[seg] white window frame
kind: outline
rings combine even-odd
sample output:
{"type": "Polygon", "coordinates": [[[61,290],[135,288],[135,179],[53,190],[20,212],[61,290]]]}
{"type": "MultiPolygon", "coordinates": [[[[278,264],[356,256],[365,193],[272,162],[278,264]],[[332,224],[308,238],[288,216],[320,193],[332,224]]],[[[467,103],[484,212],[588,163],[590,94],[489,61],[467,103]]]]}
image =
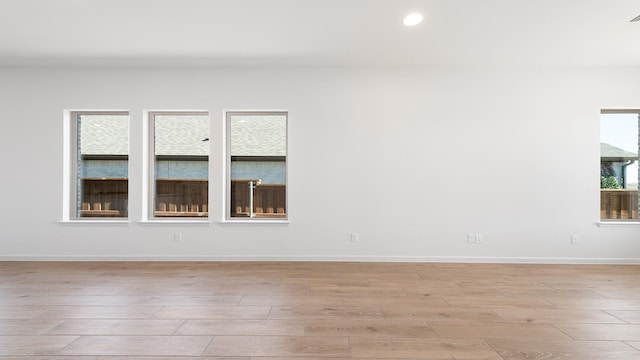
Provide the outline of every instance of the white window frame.
{"type": "MultiPolygon", "coordinates": [[[[64,126],[63,170],[64,174],[63,179],[63,211],[62,222],[78,222],[87,223],[92,222],[107,223],[111,222],[122,223],[128,223],[131,215],[127,210],[127,217],[82,217],[78,216],[78,183],[77,185],[78,168],[77,164],[78,158],[78,148],[77,117],[83,115],[126,115],[128,118],[127,123],[128,139],[127,162],[127,179],[129,184],[130,177],[129,170],[131,141],[130,118],[130,112],[127,110],[64,110],[63,115],[64,126]]],[[[127,192],[127,198],[130,199],[129,185],[127,192]]]]}
{"type": "Polygon", "coordinates": [[[145,219],[140,223],[176,223],[187,224],[191,223],[200,224],[208,224],[212,216],[212,196],[211,157],[211,140],[209,140],[208,173],[208,216],[206,217],[159,217],[155,216],[156,187],[155,178],[155,115],[196,116],[207,116],[209,120],[209,129],[208,138],[212,140],[211,133],[211,118],[209,110],[149,110],[144,112],[146,140],[146,144],[143,144],[147,151],[145,158],[147,165],[142,167],[147,170],[143,172],[143,183],[146,184],[146,189],[143,193],[143,202],[145,206],[143,208],[145,219]]]}
{"type": "Polygon", "coordinates": [[[223,112],[224,124],[224,137],[225,141],[224,148],[225,149],[223,158],[225,173],[224,198],[223,209],[222,213],[224,217],[220,222],[223,223],[249,224],[290,224],[289,189],[289,125],[290,115],[288,110],[280,110],[227,110],[223,112]],[[286,216],[283,218],[247,218],[231,217],[231,117],[236,115],[244,116],[258,116],[262,115],[269,116],[285,116],[286,121],[285,132],[285,212],[286,216]]]}
{"type": "MultiPolygon", "coordinates": [[[[615,219],[602,219],[601,215],[601,210],[599,207],[598,212],[598,221],[595,223],[600,227],[640,227],[640,219],[617,220],[615,219]]],[[[640,109],[620,109],[608,108],[600,110],[600,115],[607,114],[634,114],[640,117],[640,109]]],[[[640,142],[637,150],[636,150],[639,155],[640,153],[640,142]]],[[[601,188],[598,191],[598,196],[600,199],[601,193],[601,188]]],[[[601,125],[601,117],[599,117],[599,125],[601,125]]],[[[602,141],[600,135],[598,144],[602,141]]],[[[638,161],[639,164],[636,166],[640,166],[640,158],[638,161]]],[[[597,202],[600,204],[600,201],[597,202]]]]}

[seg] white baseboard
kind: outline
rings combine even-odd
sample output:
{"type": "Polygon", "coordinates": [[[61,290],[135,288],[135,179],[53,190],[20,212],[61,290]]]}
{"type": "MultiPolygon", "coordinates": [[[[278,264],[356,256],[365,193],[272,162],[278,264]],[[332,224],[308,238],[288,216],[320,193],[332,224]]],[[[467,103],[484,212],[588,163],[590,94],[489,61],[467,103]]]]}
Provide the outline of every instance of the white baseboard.
{"type": "Polygon", "coordinates": [[[549,257],[474,257],[452,256],[317,256],[245,255],[213,256],[187,256],[153,255],[133,256],[123,255],[5,255],[0,257],[0,261],[74,261],[78,262],[89,261],[102,261],[106,262],[125,261],[242,261],[267,262],[269,261],[290,262],[405,262],[428,263],[494,263],[517,264],[605,264],[628,265],[640,265],[640,258],[571,258],[549,257]]]}

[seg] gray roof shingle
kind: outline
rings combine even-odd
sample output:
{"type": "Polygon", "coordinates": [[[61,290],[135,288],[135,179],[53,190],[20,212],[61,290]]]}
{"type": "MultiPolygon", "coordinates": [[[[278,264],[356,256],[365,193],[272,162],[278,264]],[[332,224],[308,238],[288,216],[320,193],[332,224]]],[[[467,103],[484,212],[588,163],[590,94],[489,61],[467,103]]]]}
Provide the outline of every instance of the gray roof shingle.
{"type": "Polygon", "coordinates": [[[600,143],[600,156],[602,160],[609,161],[625,161],[638,159],[638,155],[636,153],[630,152],[620,148],[611,145],[606,143],[600,143]]]}
{"type": "Polygon", "coordinates": [[[231,130],[231,140],[230,144],[231,156],[286,156],[286,151],[287,121],[285,115],[232,115],[230,124],[231,130]]]}
{"type": "MultiPolygon", "coordinates": [[[[231,130],[230,148],[232,156],[286,156],[286,148],[287,126],[286,115],[233,115],[230,126],[231,130]]],[[[155,145],[155,154],[163,156],[208,156],[210,141],[202,141],[209,137],[209,121],[208,116],[200,115],[172,115],[156,114],[154,123],[155,145]]],[[[128,155],[128,137],[129,117],[125,115],[81,115],[81,155],[128,155]]]]}
{"type": "Polygon", "coordinates": [[[209,152],[209,141],[202,141],[209,136],[209,117],[205,115],[159,115],[155,115],[154,129],[155,139],[155,154],[163,156],[208,156],[209,152]]]}
{"type": "Polygon", "coordinates": [[[79,121],[80,153],[83,155],[128,155],[129,151],[128,137],[129,115],[81,115],[79,121]]]}

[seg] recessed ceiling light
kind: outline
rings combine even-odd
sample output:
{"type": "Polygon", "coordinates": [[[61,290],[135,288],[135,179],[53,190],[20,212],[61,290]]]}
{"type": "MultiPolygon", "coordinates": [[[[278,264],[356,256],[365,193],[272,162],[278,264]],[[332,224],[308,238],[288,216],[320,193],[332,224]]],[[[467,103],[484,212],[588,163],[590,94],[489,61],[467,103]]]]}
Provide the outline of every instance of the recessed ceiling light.
{"type": "Polygon", "coordinates": [[[420,23],[423,19],[423,15],[418,13],[413,13],[406,16],[403,21],[404,25],[409,26],[414,26],[420,23]]]}

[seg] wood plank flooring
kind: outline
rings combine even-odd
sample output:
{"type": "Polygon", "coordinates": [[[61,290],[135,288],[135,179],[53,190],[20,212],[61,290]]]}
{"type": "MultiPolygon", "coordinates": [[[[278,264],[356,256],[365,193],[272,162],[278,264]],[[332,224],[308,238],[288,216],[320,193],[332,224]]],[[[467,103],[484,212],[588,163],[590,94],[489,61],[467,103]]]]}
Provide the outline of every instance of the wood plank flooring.
{"type": "Polygon", "coordinates": [[[192,359],[227,360],[414,359],[521,360],[578,359],[583,360],[640,359],[640,266],[397,263],[248,262],[0,262],[0,360],[109,360],[192,359]]]}

